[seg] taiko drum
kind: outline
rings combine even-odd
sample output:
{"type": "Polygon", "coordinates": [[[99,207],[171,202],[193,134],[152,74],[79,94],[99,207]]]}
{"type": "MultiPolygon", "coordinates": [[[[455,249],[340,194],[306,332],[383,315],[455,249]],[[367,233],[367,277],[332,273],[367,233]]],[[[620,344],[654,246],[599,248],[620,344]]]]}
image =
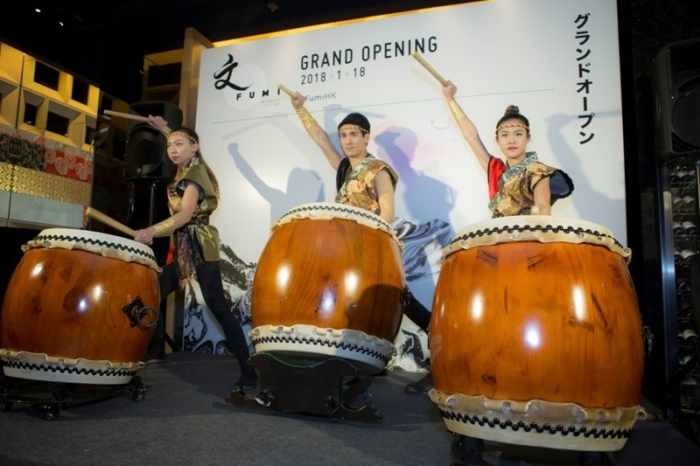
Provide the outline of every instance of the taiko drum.
{"type": "Polygon", "coordinates": [[[96,232],[67,229],[47,229],[22,247],[25,252],[10,280],[0,316],[0,355],[6,376],[36,380],[98,384],[115,384],[128,383],[137,370],[143,366],[141,360],[153,333],[159,306],[158,267],[151,249],[137,242],[96,232]]]}
{"type": "Polygon", "coordinates": [[[252,324],[251,339],[257,352],[270,352],[302,361],[322,359],[335,356],[353,361],[361,372],[374,373],[383,370],[394,351],[392,343],[398,331],[402,315],[405,283],[402,270],[400,245],[390,225],[374,214],[355,207],[328,203],[315,203],[298,206],[273,225],[273,232],[264,249],[256,269],[252,291],[251,314],[252,324]]]}
{"type": "Polygon", "coordinates": [[[430,339],[432,367],[435,385],[430,397],[438,406],[449,430],[460,434],[501,442],[572,450],[613,451],[623,447],[640,412],[638,405],[643,373],[643,347],[639,308],[633,284],[627,266],[631,252],[620,245],[605,228],[589,222],[545,216],[499,218],[476,224],[462,231],[443,252],[443,262],[434,297],[430,339]]]}

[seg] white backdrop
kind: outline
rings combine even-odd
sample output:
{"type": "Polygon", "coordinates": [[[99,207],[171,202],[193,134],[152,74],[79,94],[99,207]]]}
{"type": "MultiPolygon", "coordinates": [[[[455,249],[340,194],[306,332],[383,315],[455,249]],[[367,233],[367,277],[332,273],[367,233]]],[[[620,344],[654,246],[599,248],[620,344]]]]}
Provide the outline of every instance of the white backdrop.
{"type": "Polygon", "coordinates": [[[337,123],[350,111],[364,112],[372,126],[369,151],[392,165],[400,175],[396,198],[397,223],[411,224],[423,241],[407,255],[420,252],[430,261],[408,279],[415,295],[430,309],[437,272],[438,250],[449,236],[475,222],[489,218],[486,177],[454,123],[442,95],[440,84],[409,54],[417,49],[440,73],[458,86],[457,100],[477,126],[488,149],[498,156],[494,138],[495,125],[507,106],[514,103],[531,120],[532,146],[543,163],[564,169],[576,184],[573,196],[554,205],[553,215],[585,219],[609,228],[620,242],[626,244],[623,150],[616,2],[612,0],[491,0],[297,31],[257,40],[243,41],[205,51],[202,56],[196,126],[204,155],[221,182],[222,202],[212,221],[220,230],[222,242],[243,262],[255,265],[269,235],[269,224],[295,205],[319,201],[332,202],[335,196],[335,173],[304,129],[285,94],[277,91],[278,82],[307,96],[307,108],[336,142],[337,123]]]}

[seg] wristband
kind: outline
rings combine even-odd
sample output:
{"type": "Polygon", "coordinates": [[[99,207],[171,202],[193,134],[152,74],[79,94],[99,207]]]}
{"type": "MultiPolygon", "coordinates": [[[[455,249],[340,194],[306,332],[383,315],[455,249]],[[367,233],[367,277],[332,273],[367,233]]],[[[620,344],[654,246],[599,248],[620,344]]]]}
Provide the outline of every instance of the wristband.
{"type": "Polygon", "coordinates": [[[451,100],[447,103],[453,116],[455,120],[455,121],[459,121],[461,119],[466,117],[465,113],[463,111],[459,105],[455,100],[451,100]]]}
{"type": "Polygon", "coordinates": [[[303,107],[299,109],[298,108],[297,112],[304,126],[307,131],[312,127],[318,123],[316,121],[306,108],[303,107]]]}
{"type": "Polygon", "coordinates": [[[175,223],[174,218],[170,217],[163,221],[153,225],[153,227],[156,232],[155,237],[161,237],[170,236],[175,230],[175,223]]]}

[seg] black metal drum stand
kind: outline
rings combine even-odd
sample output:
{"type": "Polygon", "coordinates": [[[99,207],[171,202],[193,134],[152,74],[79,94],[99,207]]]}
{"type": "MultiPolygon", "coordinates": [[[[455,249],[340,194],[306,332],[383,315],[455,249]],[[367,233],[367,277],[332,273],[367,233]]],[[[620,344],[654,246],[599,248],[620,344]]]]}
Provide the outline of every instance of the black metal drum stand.
{"type": "MultiPolygon", "coordinates": [[[[368,403],[358,407],[349,406],[358,398],[367,399],[371,396],[368,391],[374,376],[361,375],[353,363],[345,359],[331,358],[318,363],[307,365],[294,364],[267,353],[259,353],[250,358],[249,364],[259,370],[260,388],[255,395],[248,395],[240,389],[234,389],[226,400],[227,403],[287,412],[308,414],[326,417],[373,422],[381,422],[382,418],[373,403],[368,403]]],[[[377,375],[386,375],[385,371],[377,375]]]]}
{"type": "Polygon", "coordinates": [[[139,376],[132,377],[131,381],[125,384],[115,385],[94,385],[27,380],[7,377],[0,375],[0,411],[5,412],[10,411],[14,403],[27,404],[40,411],[46,420],[54,420],[58,418],[61,410],[68,409],[75,406],[90,404],[118,397],[127,393],[131,394],[133,401],[140,402],[145,399],[145,393],[148,387],[143,384],[139,376]]]}

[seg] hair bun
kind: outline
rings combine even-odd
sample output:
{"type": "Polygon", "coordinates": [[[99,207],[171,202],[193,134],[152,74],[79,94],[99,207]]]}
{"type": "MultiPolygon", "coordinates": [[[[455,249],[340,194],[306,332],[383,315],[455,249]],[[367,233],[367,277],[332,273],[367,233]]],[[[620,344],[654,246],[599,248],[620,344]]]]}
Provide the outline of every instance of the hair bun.
{"type": "Polygon", "coordinates": [[[506,115],[511,114],[519,114],[519,107],[514,105],[509,105],[506,109],[504,114],[506,115]]]}

